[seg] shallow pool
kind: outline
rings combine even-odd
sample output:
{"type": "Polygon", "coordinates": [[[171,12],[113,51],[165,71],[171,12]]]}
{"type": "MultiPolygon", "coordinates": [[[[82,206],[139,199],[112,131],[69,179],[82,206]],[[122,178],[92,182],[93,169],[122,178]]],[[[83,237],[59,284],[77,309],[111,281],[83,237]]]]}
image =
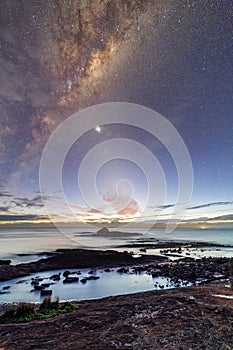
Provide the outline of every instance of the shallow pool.
{"type": "MultiPolygon", "coordinates": [[[[64,278],[63,275],[64,270],[59,270],[36,273],[23,278],[19,278],[0,283],[0,302],[17,302],[21,301],[32,302],[38,302],[42,301],[44,297],[39,290],[35,291],[31,282],[33,278],[39,278],[44,280],[39,283],[53,283],[45,289],[52,289],[52,299],[59,297],[60,300],[77,300],[92,299],[116,295],[126,294],[163,288],[165,289],[174,287],[169,278],[161,277],[152,278],[152,276],[145,272],[137,274],[130,271],[127,273],[121,273],[117,272],[117,269],[111,269],[110,273],[102,269],[95,270],[92,274],[89,274],[90,269],[80,269],[80,275],[72,274],[70,276],[79,277],[79,281],[71,283],[63,283],[64,278]],[[91,275],[101,277],[96,280],[89,280],[85,283],[81,283],[80,280],[91,275]],[[58,281],[51,281],[50,276],[60,273],[62,278],[58,281]]],[[[77,272],[77,269],[69,269],[70,272],[77,272]]]]}

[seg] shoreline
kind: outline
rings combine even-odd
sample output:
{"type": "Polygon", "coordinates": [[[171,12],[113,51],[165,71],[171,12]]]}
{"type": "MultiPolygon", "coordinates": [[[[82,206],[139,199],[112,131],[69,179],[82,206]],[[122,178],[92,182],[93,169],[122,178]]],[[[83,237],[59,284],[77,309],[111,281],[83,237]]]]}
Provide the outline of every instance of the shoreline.
{"type": "MultiPolygon", "coordinates": [[[[67,249],[60,249],[50,252],[40,252],[36,254],[37,256],[47,256],[38,260],[14,265],[7,259],[0,260],[0,282],[11,280],[12,278],[24,277],[33,273],[54,270],[73,268],[109,268],[126,266],[143,265],[151,263],[162,263],[166,262],[175,264],[175,261],[170,260],[171,257],[177,257],[176,262],[183,261],[192,261],[196,259],[188,253],[188,256],[181,256],[182,249],[185,248],[191,249],[204,248],[215,248],[219,249],[224,248],[233,248],[231,245],[216,244],[205,242],[163,242],[151,243],[139,242],[137,243],[127,244],[118,246],[113,249],[108,249],[104,250],[98,249],[73,248],[67,249]],[[164,249],[162,254],[144,254],[148,249],[164,249]],[[130,248],[138,248],[140,253],[136,258],[133,253],[129,251],[130,248]],[[119,251],[116,249],[122,249],[124,248],[129,250],[119,251]]],[[[231,259],[222,257],[214,258],[208,257],[210,258],[201,258],[201,260],[226,259],[230,260],[231,259]]],[[[35,255],[35,254],[23,254],[19,253],[18,256],[26,256],[35,255]]]]}
{"type": "MultiPolygon", "coordinates": [[[[51,253],[49,257],[32,262],[13,265],[9,264],[0,264],[0,282],[7,282],[17,278],[17,283],[24,283],[26,280],[20,278],[27,277],[34,289],[41,289],[35,274],[42,272],[49,272],[49,276],[40,278],[41,284],[51,289],[48,292],[54,293],[52,285],[56,283],[55,290],[59,280],[64,283],[72,283],[85,280],[85,282],[91,279],[99,279],[101,276],[100,270],[106,270],[108,276],[107,279],[112,278],[111,271],[115,270],[120,274],[126,275],[148,275],[155,280],[154,288],[158,290],[180,287],[186,287],[192,285],[206,285],[218,281],[229,280],[232,278],[231,265],[232,258],[226,257],[209,257],[197,258],[189,256],[181,256],[182,249],[188,245],[185,243],[170,242],[166,244],[164,242],[156,245],[156,248],[161,248],[166,256],[158,255],[142,254],[135,257],[132,252],[111,250],[81,249],[59,249],[51,253]],[[90,269],[90,273],[96,272],[99,277],[83,275],[78,278],[77,275],[81,275],[80,269],[90,269]],[[164,285],[158,282],[161,278],[171,282],[164,283],[164,285]],[[174,260],[171,259],[170,255],[178,257],[174,260]],[[69,271],[69,269],[74,269],[74,271],[69,271]],[[39,286],[34,287],[34,283],[39,286]],[[167,253],[171,250],[172,254],[167,253]],[[66,269],[66,275],[63,274],[66,269]]],[[[193,243],[189,242],[188,246],[193,248],[208,247],[213,247],[213,244],[207,244],[197,242],[193,243]]],[[[11,286],[3,284],[0,294],[11,294],[11,286]]],[[[42,257],[46,252],[41,252],[42,257]]],[[[44,292],[47,292],[46,287],[44,292]]]]}
{"type": "Polygon", "coordinates": [[[11,264],[11,259],[0,259],[0,282],[6,281],[14,278],[26,276],[36,272],[40,272],[65,268],[102,268],[115,267],[138,264],[143,264],[153,262],[159,262],[168,260],[172,257],[183,259],[193,259],[188,252],[186,257],[181,255],[182,249],[214,248],[218,249],[225,248],[233,248],[231,245],[217,244],[209,242],[185,242],[169,241],[167,242],[159,241],[155,243],[147,243],[138,241],[140,242],[121,245],[111,248],[104,249],[88,248],[72,248],[56,249],[56,251],[32,253],[18,253],[17,257],[36,256],[38,257],[43,256],[43,258],[29,262],[15,264],[11,264]],[[150,249],[161,249],[162,254],[145,254],[150,249]],[[140,256],[134,257],[134,253],[130,249],[138,248],[140,256]],[[117,249],[125,249],[124,251],[120,251],[117,249]]]}
{"type": "Polygon", "coordinates": [[[6,265],[4,264],[0,265],[0,281],[5,281],[20,277],[24,277],[31,274],[31,273],[70,268],[111,268],[121,266],[133,265],[138,262],[143,263],[147,263],[155,261],[164,261],[168,259],[167,257],[143,255],[136,259],[128,252],[120,252],[113,250],[68,249],[58,249],[50,257],[41,259],[34,262],[24,263],[13,265],[10,264],[6,265]]]}

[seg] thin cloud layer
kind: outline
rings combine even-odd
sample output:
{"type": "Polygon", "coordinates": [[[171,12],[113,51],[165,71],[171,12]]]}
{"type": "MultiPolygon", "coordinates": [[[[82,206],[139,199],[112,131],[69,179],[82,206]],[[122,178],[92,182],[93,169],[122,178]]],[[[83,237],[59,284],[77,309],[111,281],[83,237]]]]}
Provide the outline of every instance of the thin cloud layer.
{"type": "Polygon", "coordinates": [[[0,221],[8,222],[21,221],[34,221],[41,220],[45,220],[49,219],[47,217],[38,215],[29,214],[27,215],[0,215],[0,221]]]}
{"type": "Polygon", "coordinates": [[[213,202],[199,205],[189,207],[188,209],[191,210],[196,209],[205,208],[213,206],[231,205],[233,204],[233,201],[221,201],[217,202],[213,202]]]}

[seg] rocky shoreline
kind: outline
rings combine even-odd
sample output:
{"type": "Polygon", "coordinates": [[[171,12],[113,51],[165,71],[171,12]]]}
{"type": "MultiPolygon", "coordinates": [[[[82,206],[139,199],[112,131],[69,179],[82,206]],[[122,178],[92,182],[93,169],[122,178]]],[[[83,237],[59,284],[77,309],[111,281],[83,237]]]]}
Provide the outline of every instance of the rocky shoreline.
{"type": "MultiPolygon", "coordinates": [[[[195,284],[196,282],[201,283],[208,283],[212,281],[229,278],[231,274],[230,267],[230,258],[215,258],[211,257],[207,258],[195,259],[191,257],[183,257],[174,261],[169,260],[169,258],[165,256],[143,254],[135,258],[132,253],[126,251],[120,252],[113,250],[68,249],[59,249],[47,258],[40,259],[35,262],[23,263],[16,265],[11,265],[9,260],[1,262],[0,269],[0,281],[7,281],[19,277],[24,277],[32,273],[53,270],[77,268],[77,269],[86,268],[103,268],[122,267],[121,272],[126,274],[130,270],[134,273],[146,272],[154,277],[162,276],[169,277],[178,287],[181,280],[195,284]]],[[[169,252],[178,256],[185,244],[180,244],[173,242],[169,244],[161,243],[159,247],[169,255],[169,252]]],[[[204,247],[203,243],[190,243],[189,246],[194,247],[204,247]]],[[[141,250],[145,249],[144,245],[141,250]]]]}
{"type": "MultiPolygon", "coordinates": [[[[22,280],[18,280],[17,283],[25,283],[24,277],[31,275],[29,274],[50,271],[50,276],[46,278],[31,278],[31,284],[32,288],[31,292],[40,290],[41,296],[52,295],[53,291],[53,285],[61,280],[63,284],[79,282],[84,285],[88,280],[100,279],[93,272],[97,272],[102,269],[106,272],[111,272],[114,267],[119,274],[146,274],[151,276],[154,281],[154,285],[155,289],[162,289],[180,287],[194,285],[202,285],[217,281],[232,279],[231,262],[230,258],[211,257],[196,259],[192,257],[184,257],[170,261],[168,257],[155,255],[141,255],[136,258],[130,253],[126,251],[122,252],[111,250],[104,251],[100,250],[76,249],[59,249],[49,257],[41,259],[35,262],[13,265],[10,264],[8,260],[6,264],[0,265],[0,281],[9,281],[14,278],[22,278],[22,280]],[[88,276],[82,275],[79,269],[88,268],[90,269],[88,276]],[[161,284],[157,278],[162,277],[167,279],[166,284],[161,284]],[[76,269],[72,273],[67,269],[76,269]],[[52,270],[57,270],[55,275],[52,270]]],[[[181,246],[178,246],[173,243],[171,247],[166,247],[166,251],[179,254],[182,250],[181,246]]],[[[0,291],[0,295],[7,294],[11,294],[11,290],[10,286],[4,285],[0,291]]]]}
{"type": "MultiPolygon", "coordinates": [[[[17,265],[5,264],[0,265],[0,281],[6,281],[18,277],[23,277],[35,272],[72,268],[89,268],[87,267],[98,268],[125,266],[135,264],[135,258],[129,253],[127,251],[123,252],[119,252],[112,250],[108,250],[104,251],[100,250],[76,249],[58,249],[55,254],[48,258],[44,258],[34,262],[18,264],[17,265]]],[[[155,261],[166,261],[167,258],[159,256],[151,256],[143,255],[137,259],[137,263],[146,263],[155,261]]]]}

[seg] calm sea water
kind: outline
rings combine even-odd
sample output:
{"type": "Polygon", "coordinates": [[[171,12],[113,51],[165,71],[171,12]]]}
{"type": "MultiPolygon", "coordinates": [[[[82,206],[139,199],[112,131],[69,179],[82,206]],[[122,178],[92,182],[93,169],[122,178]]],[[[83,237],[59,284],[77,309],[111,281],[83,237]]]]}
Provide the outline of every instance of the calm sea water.
{"type": "MultiPolygon", "coordinates": [[[[56,282],[49,287],[52,291],[52,299],[59,297],[60,300],[77,300],[94,299],[103,297],[133,293],[158,289],[164,288],[165,289],[174,288],[174,285],[169,278],[161,277],[152,278],[152,276],[146,273],[135,274],[135,273],[120,274],[114,269],[110,272],[105,272],[103,269],[99,269],[94,272],[94,276],[99,276],[99,280],[91,280],[83,284],[79,281],[74,283],[67,284],[63,282],[64,277],[62,276],[63,270],[51,271],[36,273],[24,278],[19,278],[4,282],[0,282],[0,303],[11,302],[20,302],[24,301],[29,302],[40,302],[45,298],[40,295],[40,291],[33,290],[33,286],[31,284],[32,278],[39,277],[44,279],[41,283],[51,283],[50,276],[55,273],[61,272],[61,280],[56,282]],[[9,289],[5,290],[4,287],[9,289]]],[[[91,276],[88,273],[89,269],[80,269],[81,275],[78,275],[80,279],[87,276],[91,276]]],[[[70,272],[78,270],[70,269],[70,272]]]]}
{"type": "MultiPolygon", "coordinates": [[[[203,230],[195,229],[178,229],[169,234],[165,233],[164,230],[156,229],[152,230],[148,233],[144,234],[144,231],[139,229],[125,230],[123,231],[143,233],[141,236],[135,236],[124,238],[120,237],[118,238],[96,237],[91,234],[83,234],[84,229],[69,229],[66,235],[63,234],[56,229],[8,229],[0,228],[0,259],[11,259],[13,263],[25,262],[39,259],[37,253],[53,251],[59,248],[72,248],[85,247],[105,249],[109,248],[113,248],[119,245],[127,244],[138,240],[142,240],[152,242],[157,240],[162,241],[192,241],[217,243],[233,246],[233,230],[226,229],[218,230],[213,230],[207,229],[203,230]],[[17,254],[33,254],[30,256],[20,256],[17,254]]],[[[95,233],[96,229],[92,231],[95,233]]]]}

